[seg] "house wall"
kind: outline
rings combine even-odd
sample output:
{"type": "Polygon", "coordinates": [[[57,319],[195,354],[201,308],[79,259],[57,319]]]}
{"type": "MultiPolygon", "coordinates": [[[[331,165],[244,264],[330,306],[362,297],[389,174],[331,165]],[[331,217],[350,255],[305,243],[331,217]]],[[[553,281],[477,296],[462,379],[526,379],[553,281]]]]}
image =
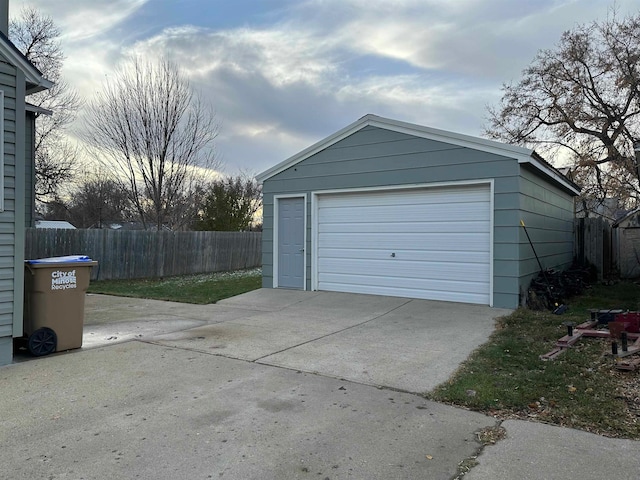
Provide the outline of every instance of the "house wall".
{"type": "Polygon", "coordinates": [[[23,259],[23,248],[21,248],[20,235],[24,235],[24,142],[15,140],[24,138],[25,132],[24,102],[25,92],[24,88],[25,82],[23,74],[0,56],[0,88],[4,93],[4,173],[2,193],[4,197],[4,209],[0,214],[0,365],[12,362],[12,337],[22,335],[23,259]]]}
{"type": "Polygon", "coordinates": [[[521,218],[524,222],[534,247],[534,252],[523,228],[519,226],[520,217],[515,223],[518,236],[518,253],[520,260],[520,266],[518,274],[519,282],[509,284],[514,287],[517,285],[524,300],[532,278],[536,276],[540,270],[535,254],[537,254],[541,264],[544,269],[552,268],[561,270],[570,266],[574,258],[574,203],[571,195],[538,175],[532,167],[522,165],[519,181],[519,198],[521,218]]]}
{"type": "Polygon", "coordinates": [[[34,155],[35,147],[34,143],[35,139],[35,126],[36,114],[32,112],[26,112],[25,129],[26,129],[25,140],[25,226],[28,228],[35,226],[34,211],[35,213],[35,174],[34,155]]]}
{"type": "Polygon", "coordinates": [[[310,220],[307,225],[307,288],[311,289],[311,192],[323,190],[466,181],[485,179],[494,179],[494,242],[494,306],[512,308],[518,305],[519,297],[518,281],[520,269],[518,253],[519,231],[516,227],[519,221],[520,187],[520,173],[518,163],[510,158],[369,126],[344,139],[265,181],[263,187],[263,287],[273,287],[273,194],[307,193],[307,216],[310,220]]]}

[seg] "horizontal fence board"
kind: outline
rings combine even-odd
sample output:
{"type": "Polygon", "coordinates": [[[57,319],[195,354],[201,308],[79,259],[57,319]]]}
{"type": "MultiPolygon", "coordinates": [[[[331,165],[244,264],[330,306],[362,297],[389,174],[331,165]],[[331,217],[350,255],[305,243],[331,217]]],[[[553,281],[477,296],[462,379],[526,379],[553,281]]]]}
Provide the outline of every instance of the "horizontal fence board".
{"type": "Polygon", "coordinates": [[[187,232],[124,231],[104,229],[41,229],[29,228],[26,232],[25,258],[30,259],[70,255],[86,255],[99,262],[98,267],[92,270],[92,280],[152,278],[237,270],[261,266],[261,232],[211,232],[207,231],[187,232]]]}

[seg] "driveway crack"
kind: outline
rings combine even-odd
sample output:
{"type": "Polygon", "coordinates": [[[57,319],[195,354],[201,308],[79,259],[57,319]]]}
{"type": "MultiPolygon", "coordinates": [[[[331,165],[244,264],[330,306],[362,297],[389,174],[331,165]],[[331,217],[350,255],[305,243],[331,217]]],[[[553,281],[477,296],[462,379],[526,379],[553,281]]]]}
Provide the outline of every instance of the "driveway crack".
{"type": "Polygon", "coordinates": [[[363,325],[383,317],[407,304],[413,300],[408,298],[405,302],[379,315],[359,323],[351,325],[342,329],[331,332],[305,341],[295,345],[289,346],[278,351],[271,352],[261,357],[254,359],[253,362],[258,363],[262,360],[271,356],[305,345],[343,332],[363,325]]]}
{"type": "Polygon", "coordinates": [[[488,445],[493,445],[506,437],[506,429],[502,425],[503,420],[498,420],[494,426],[489,426],[475,432],[479,446],[473,454],[459,462],[456,474],[450,480],[460,480],[473,468],[480,464],[477,459],[488,445]]]}

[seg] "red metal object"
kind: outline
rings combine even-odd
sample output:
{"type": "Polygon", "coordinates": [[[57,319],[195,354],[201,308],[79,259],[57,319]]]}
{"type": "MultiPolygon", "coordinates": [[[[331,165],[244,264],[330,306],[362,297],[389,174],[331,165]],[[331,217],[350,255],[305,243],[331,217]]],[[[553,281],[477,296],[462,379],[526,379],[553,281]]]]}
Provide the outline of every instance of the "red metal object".
{"type": "Polygon", "coordinates": [[[627,312],[625,313],[616,314],[614,322],[617,323],[621,323],[625,325],[625,331],[633,333],[640,333],[640,312],[627,312]]]}

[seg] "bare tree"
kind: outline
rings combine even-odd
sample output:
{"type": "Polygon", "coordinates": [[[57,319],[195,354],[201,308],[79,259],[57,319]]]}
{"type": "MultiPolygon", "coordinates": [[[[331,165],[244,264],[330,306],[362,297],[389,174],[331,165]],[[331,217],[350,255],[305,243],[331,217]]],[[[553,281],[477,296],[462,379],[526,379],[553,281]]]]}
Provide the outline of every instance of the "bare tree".
{"type": "Polygon", "coordinates": [[[489,110],[489,125],[486,132],[490,137],[507,142],[532,146],[549,159],[558,163],[569,161],[573,168],[573,178],[585,187],[583,195],[592,201],[612,197],[620,198],[628,208],[640,206],[639,199],[640,166],[634,152],[634,145],[640,138],[640,14],[620,20],[613,11],[605,21],[580,26],[564,33],[555,49],[540,51],[517,83],[503,84],[501,104],[489,110]]]}
{"type": "Polygon", "coordinates": [[[166,223],[169,228],[174,231],[187,231],[196,229],[196,225],[203,205],[207,187],[210,181],[206,175],[194,175],[188,182],[180,193],[177,195],[172,208],[167,217],[166,223]]]}
{"type": "Polygon", "coordinates": [[[68,218],[71,223],[79,228],[105,228],[112,223],[120,223],[130,221],[134,214],[128,193],[121,185],[102,172],[98,172],[87,176],[78,182],[77,187],[70,193],[70,198],[67,202],[68,218]]]}
{"type": "Polygon", "coordinates": [[[213,143],[218,130],[213,111],[192,89],[187,78],[177,65],[166,60],[145,61],[135,58],[118,70],[114,76],[106,81],[103,89],[88,106],[87,123],[87,141],[97,149],[100,156],[113,166],[114,178],[126,184],[139,217],[145,226],[150,222],[160,230],[199,167],[213,169],[219,165],[214,156],[213,143]]]}
{"type": "Polygon", "coordinates": [[[77,150],[65,137],[65,129],[72,123],[81,104],[79,96],[64,80],[61,75],[64,57],[59,40],[61,34],[51,17],[45,16],[34,8],[23,8],[17,19],[12,19],[9,26],[9,35],[12,41],[30,62],[34,64],[48,80],[54,81],[54,86],[48,90],[29,96],[29,102],[39,107],[52,111],[52,115],[40,115],[36,124],[35,150],[36,190],[36,198],[41,201],[46,201],[56,197],[61,186],[72,178],[75,172],[77,150]]]}

